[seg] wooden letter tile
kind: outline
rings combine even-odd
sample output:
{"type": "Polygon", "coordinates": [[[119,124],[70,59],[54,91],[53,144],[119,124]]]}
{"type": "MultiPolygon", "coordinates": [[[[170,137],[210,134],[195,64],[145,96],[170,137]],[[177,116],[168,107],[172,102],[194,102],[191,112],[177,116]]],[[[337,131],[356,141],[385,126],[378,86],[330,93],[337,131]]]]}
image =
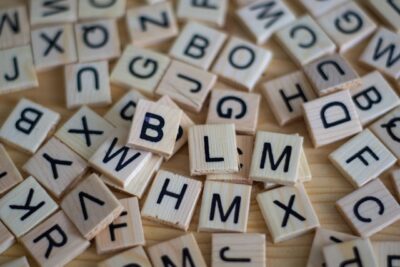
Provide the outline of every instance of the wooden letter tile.
{"type": "Polygon", "coordinates": [[[346,0],[325,1],[313,0],[300,0],[300,1],[307,10],[309,12],[315,17],[318,17],[326,13],[336,7],[346,2],[346,0]]]}
{"type": "Polygon", "coordinates": [[[180,266],[180,264],[186,265],[187,262],[191,262],[193,266],[200,267],[206,267],[207,265],[203,257],[199,247],[193,234],[190,233],[186,235],[154,245],[148,248],[148,252],[152,262],[154,266],[163,266],[167,265],[174,266],[180,266]]]}
{"type": "Polygon", "coordinates": [[[234,232],[246,232],[250,205],[251,187],[250,185],[237,184],[206,180],[204,187],[201,205],[198,231],[217,232],[225,231],[234,232]]]}
{"type": "Polygon", "coordinates": [[[128,89],[135,88],[147,94],[152,94],[158,84],[170,62],[169,58],[160,53],[128,45],[125,49],[121,57],[120,57],[111,74],[111,82],[115,84],[128,89]]]}
{"type": "Polygon", "coordinates": [[[380,241],[376,242],[373,242],[372,244],[377,262],[377,266],[383,266],[394,267],[400,263],[400,243],[395,241],[380,241]]]}
{"type": "Polygon", "coordinates": [[[264,234],[248,233],[249,234],[236,233],[230,234],[212,234],[212,267],[232,267],[236,266],[247,267],[266,267],[266,238],[264,234]]]}
{"type": "Polygon", "coordinates": [[[1,254],[7,250],[9,248],[15,243],[15,238],[14,236],[0,220],[0,254],[1,254]]]}
{"type": "Polygon", "coordinates": [[[23,179],[19,171],[10,157],[2,144],[0,144],[0,196],[2,195],[19,183],[23,181],[23,179]]]}
{"type": "Polygon", "coordinates": [[[114,18],[114,19],[122,17],[125,13],[126,4],[126,0],[116,0],[101,2],[90,0],[79,0],[78,12],[78,16],[80,20],[88,19],[105,18],[114,18]]]}
{"type": "Polygon", "coordinates": [[[124,209],[118,218],[117,218],[104,230],[95,237],[97,254],[101,254],[106,253],[119,251],[139,245],[144,245],[145,243],[144,234],[140,214],[138,198],[133,197],[119,200],[124,209]]]}
{"type": "Polygon", "coordinates": [[[269,64],[272,58],[272,54],[271,52],[242,39],[235,37],[231,37],[229,41],[223,50],[214,66],[212,71],[227,81],[247,90],[252,91],[262,74],[269,64]]]}
{"type": "Polygon", "coordinates": [[[211,73],[188,64],[173,60],[161,81],[156,91],[157,94],[162,95],[166,95],[170,97],[185,108],[195,112],[200,112],[207,97],[217,80],[217,76],[211,73]]]}
{"type": "Polygon", "coordinates": [[[208,70],[217,55],[225,40],[227,35],[225,33],[195,22],[188,22],[178,36],[175,41],[168,54],[174,58],[201,68],[201,69],[208,70]]]}
{"type": "Polygon", "coordinates": [[[61,205],[62,209],[75,225],[79,231],[86,239],[90,240],[98,234],[116,219],[120,215],[124,208],[111,192],[99,178],[96,174],[91,174],[90,176],[81,182],[62,200],[61,205]]]}
{"type": "Polygon", "coordinates": [[[109,123],[93,111],[84,106],[77,111],[56,133],[55,136],[77,153],[85,159],[89,159],[102,143],[104,142],[114,129],[114,127],[109,123]]]}
{"type": "Polygon", "coordinates": [[[198,125],[194,126],[189,129],[189,146],[190,168],[191,175],[217,174],[238,172],[238,160],[236,139],[235,132],[235,128],[233,124],[220,124],[218,125],[198,125]]]}
{"type": "Polygon", "coordinates": [[[393,1],[389,0],[387,1],[373,0],[370,0],[366,1],[375,13],[388,25],[392,28],[395,32],[400,33],[400,21],[399,4],[397,1],[393,1]]]}
{"type": "Polygon", "coordinates": [[[342,215],[356,233],[363,237],[368,237],[376,233],[397,221],[400,217],[400,208],[397,202],[379,179],[373,181],[342,198],[336,202],[336,206],[342,215]]]}
{"type": "Polygon", "coordinates": [[[30,0],[30,18],[31,26],[46,25],[51,25],[58,24],[75,22],[77,20],[78,6],[78,0],[59,0],[55,1],[41,0],[30,0]]]}
{"type": "Polygon", "coordinates": [[[0,201],[0,218],[3,222],[13,233],[16,237],[20,237],[26,233],[42,221],[57,209],[57,205],[33,177],[29,177],[5,195],[0,201]]]}
{"type": "Polygon", "coordinates": [[[64,211],[59,211],[21,238],[21,242],[28,251],[40,266],[45,267],[60,267],[65,265],[86,250],[91,245],[87,240],[83,238],[76,228],[63,212],[64,211]]]}
{"type": "Polygon", "coordinates": [[[349,181],[354,187],[360,187],[377,177],[396,163],[396,158],[379,140],[370,130],[366,129],[365,130],[344,144],[329,155],[330,160],[349,181]]]}
{"type": "Polygon", "coordinates": [[[250,178],[257,181],[266,182],[271,182],[286,185],[294,185],[298,180],[301,152],[302,150],[303,138],[295,135],[291,135],[269,132],[258,131],[256,137],[251,164],[250,173],[250,178]]]}
{"type": "Polygon", "coordinates": [[[322,97],[303,104],[304,115],[309,133],[315,147],[323,146],[337,141],[353,135],[361,131],[362,127],[360,122],[353,102],[350,93],[346,90],[322,97]]]}
{"type": "Polygon", "coordinates": [[[114,256],[108,259],[103,261],[98,264],[98,267],[121,267],[125,266],[125,267],[129,266],[152,267],[152,266],[143,248],[139,246],[128,250],[114,256]]]}
{"type": "Polygon", "coordinates": [[[34,153],[49,134],[55,127],[60,118],[59,114],[38,104],[26,99],[22,98],[2,126],[0,133],[0,139],[4,142],[29,153],[34,153]]]}
{"type": "Polygon", "coordinates": [[[215,124],[234,123],[235,125],[236,132],[243,134],[254,134],[257,126],[260,101],[260,95],[256,94],[239,92],[231,90],[213,90],[212,93],[207,116],[207,124],[215,124]]]}
{"type": "Polygon", "coordinates": [[[201,2],[194,1],[188,0],[180,0],[177,9],[177,15],[179,19],[192,20],[200,21],[202,22],[214,24],[218,26],[224,26],[225,22],[226,12],[227,14],[228,4],[229,0],[216,0],[201,2]]]}
{"type": "Polygon", "coordinates": [[[2,264],[1,263],[1,267],[30,267],[29,263],[26,257],[24,256],[20,257],[15,259],[2,264]]]}
{"type": "Polygon", "coordinates": [[[87,162],[71,150],[65,145],[55,138],[51,138],[48,142],[37,151],[37,153],[26,162],[23,167],[24,171],[35,177],[49,192],[57,198],[59,198],[73,185],[80,179],[87,169],[87,162]]]}
{"type": "Polygon", "coordinates": [[[30,41],[30,28],[27,13],[26,7],[22,5],[20,5],[13,7],[0,9],[0,21],[3,22],[0,27],[0,49],[4,49],[18,46],[27,45],[30,41]]]}
{"type": "Polygon", "coordinates": [[[126,18],[128,30],[132,44],[138,46],[145,46],[152,45],[163,42],[177,35],[178,33],[178,27],[175,18],[171,3],[169,2],[161,2],[161,3],[134,8],[128,10],[126,18]]]}

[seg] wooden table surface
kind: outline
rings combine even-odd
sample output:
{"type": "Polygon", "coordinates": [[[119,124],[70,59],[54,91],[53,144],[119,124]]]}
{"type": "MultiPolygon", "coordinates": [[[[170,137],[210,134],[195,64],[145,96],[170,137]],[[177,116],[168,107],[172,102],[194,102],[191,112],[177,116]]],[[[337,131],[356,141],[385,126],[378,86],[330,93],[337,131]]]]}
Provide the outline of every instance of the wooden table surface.
{"type": "MultiPolygon", "coordinates": [[[[339,214],[334,205],[337,200],[349,193],[354,189],[330,162],[328,158],[329,153],[347,140],[317,149],[313,148],[303,120],[296,122],[282,128],[278,126],[264,98],[261,103],[261,107],[258,125],[258,130],[263,130],[288,133],[298,133],[305,137],[304,147],[311,169],[313,177],[312,181],[305,184],[306,189],[318,216],[322,227],[350,233],[350,229],[339,214]]],[[[277,244],[272,244],[270,236],[255,199],[256,195],[264,190],[259,184],[255,184],[252,189],[252,198],[247,232],[267,233],[267,266],[275,266],[296,267],[305,266],[314,234],[310,233],[294,239],[277,244]]],[[[58,124],[58,128],[76,111],[66,109],[64,86],[63,67],[39,73],[39,88],[24,91],[0,96],[0,124],[2,124],[20,99],[24,97],[41,104],[61,114],[63,120],[58,124]]],[[[264,47],[273,52],[273,60],[261,79],[262,82],[299,69],[272,38],[264,47]]],[[[160,225],[143,219],[147,246],[185,234],[183,231],[160,225]]],[[[189,160],[187,146],[184,146],[173,158],[163,164],[162,168],[184,175],[189,176],[189,160]]],[[[210,263],[211,243],[211,233],[197,233],[197,226],[200,207],[198,203],[189,231],[194,232],[207,263],[210,263]]],[[[66,266],[96,266],[96,263],[112,255],[100,256],[96,254],[93,244],[90,249],[66,266]]],[[[231,2],[226,24],[223,31],[250,39],[246,33],[239,25],[233,14],[236,8],[232,0],[227,0],[231,2]]],[[[400,241],[400,221],[371,237],[374,240],[395,240],[400,241]]],[[[357,59],[368,42],[369,39],[345,54],[361,76],[369,70],[361,67],[357,59]]],[[[0,256],[0,264],[12,258],[28,254],[21,245],[17,244],[0,256]]],[[[27,177],[21,168],[30,156],[6,146],[7,150],[23,175],[27,177]]],[[[188,113],[196,123],[201,124],[206,120],[207,103],[200,113],[188,113]]],[[[296,0],[286,0],[298,17],[306,12],[296,0]]],[[[126,44],[129,40],[125,27],[125,19],[120,19],[120,36],[122,44],[126,44]]],[[[127,91],[112,85],[112,97],[114,103],[127,91]]],[[[387,171],[381,178],[393,194],[393,186],[387,171]]],[[[26,2],[22,0],[1,0],[0,7],[26,2]]],[[[173,40],[153,48],[159,51],[167,52],[173,40]]],[[[142,0],[128,0],[128,6],[133,6],[143,4],[142,0]]],[[[102,115],[111,106],[93,109],[102,115]]],[[[381,24],[377,17],[368,12],[375,20],[381,24]]],[[[399,89],[399,85],[391,82],[394,88],[399,89]]],[[[36,266],[30,257],[31,266],[36,266]]],[[[111,70],[115,62],[110,63],[111,70]]],[[[260,93],[259,87],[254,91],[260,93]]],[[[217,86],[227,86],[220,83],[217,86]]],[[[199,178],[204,181],[204,176],[199,178]]],[[[363,1],[358,2],[363,5],[363,1]]]]}

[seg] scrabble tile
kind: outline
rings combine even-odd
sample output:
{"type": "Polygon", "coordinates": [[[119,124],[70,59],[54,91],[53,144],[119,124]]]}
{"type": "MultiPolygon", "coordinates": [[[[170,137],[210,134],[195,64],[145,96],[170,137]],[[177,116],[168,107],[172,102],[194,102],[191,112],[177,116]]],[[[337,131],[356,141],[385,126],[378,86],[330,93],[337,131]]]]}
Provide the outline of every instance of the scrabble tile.
{"type": "Polygon", "coordinates": [[[323,248],[329,245],[341,243],[359,238],[353,235],[348,234],[327,229],[321,228],[317,228],[315,234],[312,244],[308,259],[306,267],[319,267],[326,266],[325,260],[323,254],[323,248]]]}
{"type": "Polygon", "coordinates": [[[373,20],[355,2],[350,2],[339,5],[339,6],[318,19],[319,24],[323,29],[332,39],[336,44],[340,53],[344,53],[361,42],[363,41],[375,31],[377,26],[373,20]]]}
{"type": "Polygon", "coordinates": [[[303,116],[302,103],[307,102],[316,98],[316,95],[303,72],[301,71],[296,71],[291,73],[266,82],[262,86],[262,91],[275,118],[280,126],[283,126],[289,123],[302,118],[303,116]]]}
{"type": "Polygon", "coordinates": [[[6,120],[3,124],[0,130],[0,139],[6,143],[29,153],[34,153],[45,139],[55,127],[60,118],[59,114],[45,107],[24,98],[22,98],[18,103],[6,120]]]}
{"type": "Polygon", "coordinates": [[[29,231],[56,210],[59,207],[33,177],[29,177],[4,196],[0,201],[0,218],[4,223],[16,237],[20,237],[29,231]]]}
{"type": "Polygon", "coordinates": [[[125,251],[99,263],[97,267],[116,267],[129,266],[152,267],[152,266],[143,248],[139,246],[125,251]]]}
{"type": "Polygon", "coordinates": [[[392,267],[396,266],[396,262],[398,265],[400,258],[400,243],[395,241],[379,241],[377,242],[373,242],[372,244],[377,262],[377,266],[387,266],[392,267]]]}
{"type": "Polygon", "coordinates": [[[360,187],[377,177],[396,163],[396,159],[395,157],[370,130],[366,129],[334,151],[329,156],[329,158],[333,164],[348,180],[355,188],[360,187]]]}
{"type": "Polygon", "coordinates": [[[295,186],[286,186],[271,190],[257,195],[257,201],[264,219],[265,220],[274,243],[285,241],[307,233],[320,226],[318,218],[316,214],[305,190],[303,184],[299,184],[295,186]]]}
{"type": "Polygon", "coordinates": [[[182,262],[184,266],[189,261],[193,266],[200,267],[205,267],[207,266],[194,236],[192,233],[191,233],[157,244],[152,246],[148,248],[148,252],[151,260],[154,266],[163,266],[167,265],[174,266],[179,266],[182,262]]]}
{"type": "Polygon", "coordinates": [[[137,104],[140,99],[145,99],[147,98],[137,91],[131,90],[126,93],[116,102],[114,104],[107,112],[104,117],[107,121],[113,125],[118,128],[129,129],[131,125],[136,108],[137,104]]]}
{"type": "Polygon", "coordinates": [[[235,129],[238,133],[245,134],[254,134],[256,130],[258,119],[260,100],[260,95],[256,94],[239,92],[231,90],[213,90],[211,95],[206,124],[216,124],[231,123],[235,124],[235,129]]]}
{"type": "Polygon", "coordinates": [[[309,12],[315,17],[318,17],[324,14],[338,6],[341,5],[347,1],[345,0],[323,1],[315,0],[314,0],[300,0],[300,1],[307,10],[309,12]]]}
{"type": "Polygon", "coordinates": [[[5,49],[29,44],[30,40],[30,27],[26,7],[22,5],[12,7],[0,9],[0,19],[3,23],[0,27],[1,32],[0,37],[0,49],[5,49]]]}
{"type": "Polygon", "coordinates": [[[347,222],[357,234],[363,237],[368,237],[380,231],[400,219],[400,208],[397,202],[379,179],[373,181],[340,199],[336,203],[336,207],[347,222]]]}
{"type": "Polygon", "coordinates": [[[212,234],[212,266],[225,267],[239,266],[248,267],[266,267],[266,238],[264,234],[250,233],[246,234],[236,233],[231,234],[228,233],[224,234],[212,234]]]}
{"type": "Polygon", "coordinates": [[[5,50],[0,50],[0,58],[2,59],[2,63],[0,67],[0,72],[1,76],[0,83],[0,95],[3,94],[37,87],[39,85],[34,66],[33,62],[33,58],[30,46],[23,46],[19,47],[10,48],[5,50]]]}
{"type": "Polygon", "coordinates": [[[126,0],[120,0],[104,1],[106,2],[100,1],[101,2],[90,0],[80,0],[78,4],[78,18],[81,20],[86,19],[109,18],[121,18],[125,13],[126,4],[126,0]]]}
{"type": "Polygon", "coordinates": [[[190,169],[191,175],[217,174],[226,173],[233,173],[238,171],[238,160],[236,139],[235,132],[235,128],[233,124],[221,124],[217,125],[198,125],[194,126],[189,129],[189,149],[190,169]]]}
{"type": "Polygon", "coordinates": [[[286,26],[277,32],[277,39],[282,45],[291,58],[300,66],[307,64],[321,57],[331,54],[336,50],[336,46],[332,41],[311,16],[305,15],[286,26]]]}
{"type": "Polygon", "coordinates": [[[357,239],[349,241],[339,244],[335,244],[323,248],[323,253],[326,260],[327,266],[349,266],[353,265],[367,267],[378,267],[376,260],[371,243],[368,239],[357,239]]]}
{"type": "Polygon", "coordinates": [[[30,266],[26,257],[25,256],[21,256],[23,257],[20,257],[2,264],[1,266],[4,267],[30,267],[30,266]]]}
{"type": "Polygon", "coordinates": [[[204,70],[208,70],[213,62],[226,39],[227,35],[210,27],[194,22],[188,22],[182,30],[169,51],[169,55],[174,58],[184,62],[198,67],[204,70]]]}
{"type": "Polygon", "coordinates": [[[396,193],[397,198],[400,199],[400,169],[397,169],[391,172],[391,178],[393,182],[394,189],[396,193]]]}
{"type": "Polygon", "coordinates": [[[145,243],[144,234],[140,214],[138,198],[133,197],[119,200],[124,209],[118,218],[117,218],[105,229],[98,234],[95,239],[97,254],[101,254],[119,251],[139,245],[144,245],[145,243]]]}
{"type": "Polygon", "coordinates": [[[282,0],[258,0],[260,1],[255,1],[237,10],[236,14],[239,19],[240,23],[245,27],[256,41],[257,44],[263,44],[278,30],[287,25],[291,22],[295,20],[295,15],[287,6],[282,0]]]}
{"type": "Polygon", "coordinates": [[[126,20],[128,30],[132,44],[138,46],[145,46],[158,44],[174,37],[178,34],[178,28],[172,6],[170,2],[162,2],[156,4],[132,8],[127,11],[126,20]]]}
{"type": "Polygon", "coordinates": [[[23,166],[24,171],[36,178],[51,194],[57,198],[59,198],[79,180],[86,171],[88,167],[86,161],[71,150],[65,145],[55,138],[51,138],[48,142],[39,149],[36,154],[29,159],[23,166]]]}
{"type": "Polygon", "coordinates": [[[253,90],[258,80],[269,64],[272,58],[272,54],[271,52],[244,40],[236,37],[231,37],[227,44],[219,56],[213,68],[213,72],[215,73],[225,80],[249,91],[253,90]]]}
{"type": "MultiPolygon", "coordinates": [[[[186,113],[182,112],[182,115],[174,147],[173,152],[170,156],[165,158],[167,159],[171,158],[175,153],[187,143],[188,138],[188,134],[189,128],[193,126],[195,124],[194,123],[186,113]]],[[[169,106],[172,108],[179,109],[179,107],[176,103],[172,101],[170,97],[166,96],[163,96],[156,102],[164,105],[169,106]]]]}
{"type": "Polygon", "coordinates": [[[377,15],[388,25],[392,28],[395,32],[400,33],[400,23],[399,19],[400,19],[399,9],[399,5],[397,1],[387,0],[389,1],[369,0],[367,2],[376,15],[377,15]]]}
{"type": "Polygon", "coordinates": [[[182,110],[165,105],[161,105],[154,102],[142,99],[139,102],[136,109],[128,139],[128,145],[135,147],[135,148],[147,150],[164,156],[172,155],[182,115],[182,110]]]}
{"type": "Polygon", "coordinates": [[[315,61],[305,66],[304,67],[304,71],[309,80],[317,94],[321,96],[340,90],[349,89],[355,88],[361,84],[361,80],[358,75],[349,63],[344,58],[337,54],[332,54],[334,55],[329,55],[315,61]]]}
{"type": "Polygon", "coordinates": [[[14,236],[0,220],[0,254],[1,254],[14,245],[15,241],[16,241],[14,236]]]}
{"type": "Polygon", "coordinates": [[[312,180],[312,175],[309,164],[308,163],[307,157],[305,153],[304,148],[302,148],[301,151],[299,166],[298,175],[298,181],[301,182],[307,182],[312,180]]]}
{"type": "Polygon", "coordinates": [[[78,229],[81,234],[88,240],[92,239],[116,219],[120,215],[124,208],[112,193],[99,178],[96,174],[92,174],[81,182],[70,192],[65,197],[60,204],[62,209],[78,229]]]}
{"type": "Polygon", "coordinates": [[[117,23],[113,18],[104,20],[99,20],[75,24],[75,31],[76,45],[78,54],[79,62],[83,62],[114,59],[120,56],[121,51],[117,23]]]}
{"type": "Polygon", "coordinates": [[[0,196],[2,195],[19,183],[23,181],[23,179],[19,171],[10,157],[2,144],[0,144],[0,196]]]}
{"type": "Polygon", "coordinates": [[[128,45],[119,59],[112,72],[110,78],[111,82],[117,85],[128,89],[135,88],[143,92],[143,93],[152,94],[158,84],[169,64],[170,60],[168,57],[160,53],[128,45]]]}
{"type": "Polygon", "coordinates": [[[115,183],[122,187],[126,187],[147,163],[150,159],[152,155],[150,152],[134,149],[126,146],[127,132],[120,130],[116,130],[108,137],[104,143],[99,146],[99,147],[89,160],[92,167],[102,173],[103,173],[115,183]]]}
{"type": "Polygon", "coordinates": [[[216,75],[188,64],[173,60],[159,84],[156,93],[160,95],[166,95],[170,97],[185,108],[195,112],[200,112],[209,93],[217,81],[217,77],[216,75]]]}
{"type": "Polygon", "coordinates": [[[46,266],[50,267],[63,266],[85,251],[90,245],[88,241],[82,237],[76,228],[63,212],[64,211],[59,211],[21,238],[21,242],[39,265],[44,267],[46,266]]]}
{"type": "Polygon", "coordinates": [[[378,71],[374,71],[361,77],[361,86],[354,88],[350,91],[360,120],[363,125],[368,124],[397,106],[399,106],[400,102],[399,97],[382,75],[378,71]]]}
{"type": "Polygon", "coordinates": [[[82,105],[91,105],[93,106],[106,105],[111,103],[111,94],[108,70],[108,61],[98,61],[100,62],[82,63],[67,65],[64,70],[64,74],[66,95],[66,104],[69,109],[78,107],[82,105]]]}
{"type": "Polygon", "coordinates": [[[188,20],[192,20],[199,21],[216,25],[221,27],[225,25],[225,20],[228,7],[228,0],[220,0],[206,1],[200,2],[188,0],[179,0],[177,8],[177,15],[179,19],[188,20]]]}
{"type": "Polygon", "coordinates": [[[332,143],[355,134],[361,131],[362,127],[357,114],[349,92],[347,90],[328,95],[320,98],[303,104],[304,116],[311,139],[313,141],[314,147],[320,147],[332,143]]]}
{"type": "Polygon", "coordinates": [[[38,71],[44,71],[56,67],[76,62],[78,59],[73,27],[71,24],[65,24],[63,25],[51,26],[35,29],[31,31],[32,46],[35,68],[38,71]]]}
{"type": "Polygon", "coordinates": [[[75,22],[77,20],[77,16],[78,10],[77,11],[78,4],[78,0],[58,0],[54,1],[42,0],[30,0],[30,20],[31,26],[50,25],[75,22]]]}
{"type": "Polygon", "coordinates": [[[298,180],[299,167],[303,141],[303,137],[292,135],[283,134],[270,132],[258,131],[256,137],[250,169],[250,178],[256,181],[276,183],[286,185],[294,185],[298,180]]]}
{"type": "Polygon", "coordinates": [[[389,77],[396,80],[400,78],[400,59],[398,56],[400,49],[400,36],[397,34],[382,27],[380,27],[373,36],[372,38],[361,55],[359,60],[366,65],[372,68],[376,69],[389,77]]]}
{"type": "Polygon", "coordinates": [[[79,155],[88,160],[98,148],[107,138],[111,134],[114,129],[113,126],[93,111],[88,108],[83,106],[56,132],[55,136],[68,146],[79,155]]]}
{"type": "Polygon", "coordinates": [[[251,186],[249,185],[237,184],[206,180],[204,187],[200,211],[200,214],[198,228],[199,231],[216,232],[226,231],[233,232],[246,232],[248,220],[249,208],[250,204],[251,186]]]}

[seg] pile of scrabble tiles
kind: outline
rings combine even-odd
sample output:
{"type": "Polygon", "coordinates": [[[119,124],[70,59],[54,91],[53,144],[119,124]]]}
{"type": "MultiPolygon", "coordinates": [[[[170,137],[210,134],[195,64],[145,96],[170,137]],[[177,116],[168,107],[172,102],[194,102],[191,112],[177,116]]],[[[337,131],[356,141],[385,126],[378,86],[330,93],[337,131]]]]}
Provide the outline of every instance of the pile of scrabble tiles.
{"type": "Polygon", "coordinates": [[[42,266],[94,266],[92,260],[73,261],[92,245],[101,267],[268,266],[267,248],[303,235],[314,234],[306,266],[315,266],[400,266],[400,245],[398,232],[379,242],[369,240],[372,236],[400,219],[400,205],[379,177],[390,171],[395,190],[400,189],[400,170],[394,167],[400,156],[400,99],[395,91],[400,73],[400,2],[392,0],[349,1],[345,0],[301,0],[294,4],[289,0],[179,0],[175,1],[151,0],[52,0],[5,1],[0,4],[0,105],[17,91],[35,88],[29,97],[18,97],[15,107],[4,115],[0,135],[0,254],[19,242],[26,256],[2,262],[2,266],[22,267],[31,264],[42,266]],[[328,160],[348,181],[352,192],[332,201],[354,234],[339,232],[320,225],[318,210],[311,201],[303,184],[312,180],[306,151],[321,152],[328,144],[331,149],[328,160]],[[63,77],[53,78],[54,91],[65,96],[65,104],[57,112],[40,103],[39,75],[53,68],[63,68],[63,77]],[[297,66],[296,70],[278,77],[271,77],[273,53],[267,48],[273,42],[277,43],[297,66]],[[147,244],[142,220],[149,223],[148,232],[163,226],[172,239],[147,244]],[[267,127],[257,121],[263,97],[276,120],[276,127],[267,127]],[[248,233],[250,206],[259,210],[265,224],[262,231],[248,233]],[[362,77],[344,55],[357,46],[362,46],[361,53],[353,57],[369,71],[362,77]],[[204,256],[196,239],[200,232],[211,232],[211,255],[204,256]],[[308,136],[280,130],[293,123],[307,128],[308,136]],[[14,163],[10,156],[16,148],[29,157],[25,162],[14,163]],[[113,102],[111,93],[117,87],[126,89],[123,97],[113,102]],[[243,36],[232,35],[228,27],[234,24],[242,25],[243,36]],[[168,163],[175,158],[180,164],[172,172],[168,168],[168,163]],[[96,106],[106,107],[106,113],[94,112],[96,106]],[[302,145],[309,137],[315,149],[302,145]],[[67,108],[72,115],[61,119],[67,108]],[[292,5],[297,6],[301,13],[293,13],[292,5]]]}

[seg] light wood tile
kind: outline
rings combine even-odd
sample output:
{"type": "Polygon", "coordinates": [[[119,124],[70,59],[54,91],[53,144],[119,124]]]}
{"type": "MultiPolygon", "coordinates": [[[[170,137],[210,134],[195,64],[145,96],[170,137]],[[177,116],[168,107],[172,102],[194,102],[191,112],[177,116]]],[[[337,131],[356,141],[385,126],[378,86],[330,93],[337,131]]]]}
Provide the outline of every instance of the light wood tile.
{"type": "Polygon", "coordinates": [[[308,182],[312,180],[312,175],[311,171],[306,154],[304,148],[302,148],[300,158],[298,174],[298,181],[301,182],[308,182]]]}
{"type": "Polygon", "coordinates": [[[0,196],[2,195],[19,183],[23,181],[23,179],[19,171],[10,157],[2,144],[0,144],[0,196]]]}
{"type": "Polygon", "coordinates": [[[108,259],[103,261],[98,264],[98,267],[120,267],[133,265],[131,266],[135,267],[133,266],[146,267],[152,267],[150,261],[147,256],[145,251],[144,251],[143,247],[139,246],[128,250],[114,256],[108,259]]]}
{"type": "Polygon", "coordinates": [[[394,30],[395,32],[400,33],[400,20],[399,5],[397,1],[391,1],[393,0],[385,1],[373,0],[369,0],[365,2],[367,2],[371,8],[380,18],[382,20],[394,30]]]}
{"type": "Polygon", "coordinates": [[[115,0],[103,2],[99,2],[91,0],[80,0],[78,4],[78,17],[80,20],[85,19],[109,18],[120,18],[125,14],[126,4],[126,0],[115,0]]]}
{"type": "Polygon", "coordinates": [[[309,13],[310,12],[314,17],[318,17],[326,13],[336,7],[346,2],[346,0],[344,0],[326,1],[322,2],[318,0],[300,0],[300,1],[309,13]]]}
{"type": "Polygon", "coordinates": [[[16,241],[14,236],[0,220],[0,254],[4,253],[4,252],[12,246],[14,245],[15,241],[16,241]]]}
{"type": "Polygon", "coordinates": [[[75,22],[77,20],[78,6],[78,0],[60,0],[56,1],[38,0],[30,0],[30,20],[31,26],[50,25],[75,22]]]}
{"type": "Polygon", "coordinates": [[[0,9],[0,21],[2,21],[0,39],[0,49],[3,49],[20,46],[30,44],[30,27],[26,7],[22,5],[12,7],[0,9]]]}
{"type": "Polygon", "coordinates": [[[396,193],[397,199],[400,200],[400,169],[397,169],[391,172],[391,178],[393,182],[394,189],[396,193]]]}
{"type": "Polygon", "coordinates": [[[377,262],[377,266],[387,266],[392,267],[397,266],[395,265],[399,263],[400,257],[400,243],[395,241],[380,241],[376,242],[372,242],[372,246],[375,253],[375,255],[377,262]]]}
{"type": "Polygon", "coordinates": [[[23,257],[20,257],[2,264],[1,267],[30,267],[30,266],[26,257],[25,256],[21,256],[23,257]]]}
{"type": "Polygon", "coordinates": [[[179,19],[188,20],[193,20],[213,24],[220,27],[224,26],[229,2],[228,0],[216,0],[200,2],[188,0],[179,0],[177,8],[177,15],[179,19]]]}

